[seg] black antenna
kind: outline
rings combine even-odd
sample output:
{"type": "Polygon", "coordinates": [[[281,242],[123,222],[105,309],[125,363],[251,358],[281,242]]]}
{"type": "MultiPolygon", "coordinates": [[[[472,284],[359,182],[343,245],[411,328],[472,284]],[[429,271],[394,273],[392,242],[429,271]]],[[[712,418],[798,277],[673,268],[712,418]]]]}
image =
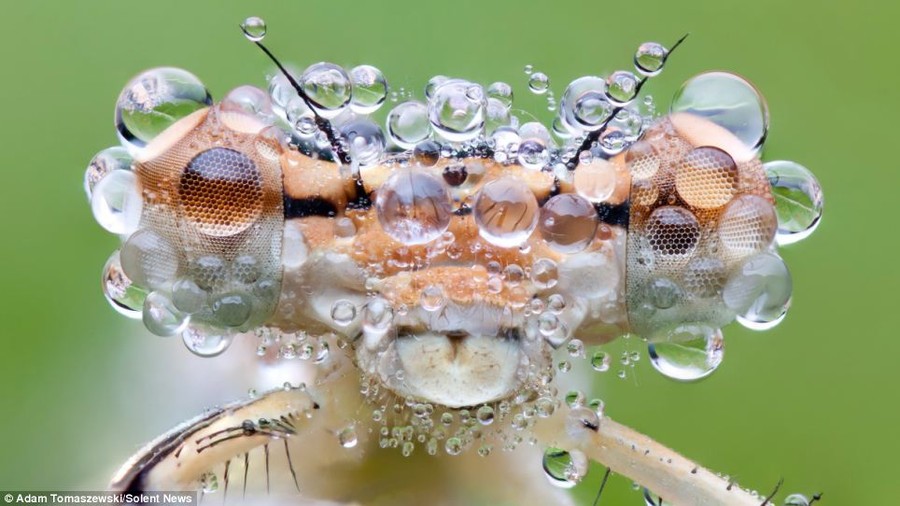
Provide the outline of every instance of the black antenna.
{"type": "MultiPolygon", "coordinates": [[[[254,44],[262,50],[278,68],[298,94],[308,108],[312,111],[316,125],[325,135],[335,155],[340,163],[344,165],[350,165],[352,161],[348,152],[344,149],[343,145],[330,121],[318,114],[309,97],[293,76],[261,41],[251,40],[254,44]]],[[[349,208],[364,209],[369,208],[372,204],[370,195],[366,192],[364,183],[358,173],[353,173],[355,197],[348,204],[349,208]]],[[[247,35],[246,30],[241,25],[242,32],[247,35]]]]}
{"type": "MultiPolygon", "coordinates": [[[[296,91],[307,107],[312,111],[317,127],[324,132],[334,152],[338,159],[342,164],[349,165],[351,162],[350,156],[343,147],[331,123],[326,119],[318,114],[311,100],[301,86],[291,74],[265,45],[260,41],[251,41],[257,46],[270,58],[296,91]]],[[[243,27],[241,27],[242,32],[246,33],[243,27]]]]}
{"type": "MultiPolygon", "coordinates": [[[[581,153],[590,150],[591,147],[606,130],[610,122],[626,106],[618,106],[612,112],[606,120],[601,125],[598,129],[593,131],[586,135],[583,141],[576,151],[565,163],[568,170],[574,170],[581,153]]],[[[663,59],[663,65],[669,57],[682,42],[688,37],[689,33],[685,33],[669,50],[663,59]]],[[[643,76],[637,84],[635,91],[635,96],[637,96],[644,85],[648,80],[650,76],[643,76]]]]}

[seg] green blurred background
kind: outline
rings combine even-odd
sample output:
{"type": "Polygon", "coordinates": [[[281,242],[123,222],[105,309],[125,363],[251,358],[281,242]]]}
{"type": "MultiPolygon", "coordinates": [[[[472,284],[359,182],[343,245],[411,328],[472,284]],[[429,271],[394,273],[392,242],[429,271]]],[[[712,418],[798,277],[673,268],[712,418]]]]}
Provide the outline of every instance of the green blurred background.
{"type": "MultiPolygon", "coordinates": [[[[629,67],[634,48],[646,39],[669,43],[688,30],[692,36],[646,89],[663,105],[686,77],[707,69],[730,69],[750,78],[768,98],[772,123],[765,158],[796,160],[814,171],[827,192],[823,226],[808,240],[782,251],[794,275],[795,301],[786,322],[770,332],[756,333],[734,326],[727,328],[725,364],[706,382],[676,385],[654,373],[644,358],[627,381],[603,375],[594,392],[606,401],[609,414],[752,488],[768,491],[783,476],[786,491],[825,492],[823,505],[886,504],[895,500],[900,408],[896,405],[900,347],[893,320],[898,290],[896,200],[898,178],[894,153],[898,104],[897,23],[900,8],[882,1],[750,2],[514,2],[453,1],[339,2],[105,1],[81,2],[3,2],[6,27],[0,34],[2,111],[0,160],[2,203],[0,386],[0,489],[102,489],[114,468],[142,443],[205,406],[242,395],[247,389],[225,381],[233,372],[188,354],[177,341],[154,338],[107,307],[99,288],[99,271],[118,241],[94,224],[81,187],[82,171],[95,152],[116,142],[112,121],[114,101],[126,80],[145,68],[161,65],[183,66],[201,77],[217,98],[240,83],[262,85],[271,66],[237,31],[244,16],[260,15],[269,22],[268,44],[284,59],[301,67],[320,59],[350,65],[369,63],[382,68],[393,86],[419,91],[431,74],[451,74],[483,82],[508,81],[526,98],[525,63],[549,74],[557,98],[573,77],[629,67]],[[186,380],[189,370],[202,370],[208,381],[186,380]]],[[[638,496],[622,478],[614,482],[602,504],[641,504],[638,496]]],[[[594,471],[575,492],[586,498],[594,494],[602,473],[594,471]]],[[[523,98],[517,105],[541,112],[541,99],[523,98]]]]}

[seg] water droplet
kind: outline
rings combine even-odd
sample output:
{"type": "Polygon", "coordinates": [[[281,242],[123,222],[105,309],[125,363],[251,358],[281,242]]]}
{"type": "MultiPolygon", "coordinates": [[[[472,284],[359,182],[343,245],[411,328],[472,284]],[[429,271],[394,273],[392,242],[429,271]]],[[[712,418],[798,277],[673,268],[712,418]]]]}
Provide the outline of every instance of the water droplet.
{"type": "Polygon", "coordinates": [[[386,146],[384,134],[378,126],[368,118],[362,117],[349,122],[340,126],[340,132],[349,144],[349,152],[352,160],[362,166],[371,166],[380,162],[386,146]]]}
{"type": "Polygon", "coordinates": [[[663,67],[669,51],[661,44],[654,42],[645,42],[639,46],[634,57],[634,63],[637,70],[643,75],[651,77],[659,74],[663,67]]]}
{"type": "Polygon", "coordinates": [[[434,131],[451,142],[465,142],[478,136],[481,132],[484,125],[487,102],[484,92],[480,85],[461,80],[453,79],[444,82],[436,89],[428,104],[428,116],[434,131]]]}
{"type": "Polygon", "coordinates": [[[492,181],[484,185],[477,197],[474,206],[474,218],[482,238],[495,245],[508,248],[519,246],[526,242],[537,226],[539,219],[539,210],[537,201],[531,189],[520,179],[507,176],[492,181]]]}
{"type": "Polygon", "coordinates": [[[582,391],[573,390],[568,392],[565,397],[565,401],[567,405],[571,408],[575,408],[584,406],[585,401],[585,397],[582,391]]]}
{"type": "Polygon", "coordinates": [[[128,277],[141,286],[153,289],[167,288],[175,278],[179,266],[178,261],[178,254],[173,246],[164,238],[149,228],[145,228],[137,231],[126,240],[121,249],[120,258],[123,270],[127,273],[128,277]]]}
{"type": "Polygon", "coordinates": [[[667,309],[672,307],[683,299],[684,293],[677,283],[665,277],[660,277],[649,280],[645,289],[648,302],[650,302],[655,307],[661,309],[667,309]]]}
{"type": "Polygon", "coordinates": [[[550,80],[548,76],[541,72],[535,72],[530,75],[528,82],[529,89],[532,93],[540,95],[546,93],[550,85],[550,80]]]}
{"type": "Polygon", "coordinates": [[[94,218],[100,226],[112,233],[121,235],[130,234],[138,228],[140,221],[143,205],[142,197],[138,188],[137,178],[132,171],[118,170],[110,173],[95,185],[91,199],[91,206],[94,218]]]}
{"type": "Polygon", "coordinates": [[[579,339],[573,339],[568,342],[566,346],[567,352],[571,357],[576,358],[580,358],[584,357],[584,343],[579,339]]]}
{"type": "Polygon", "coordinates": [[[441,182],[432,175],[406,168],[395,171],[379,189],[376,194],[376,206],[379,222],[386,233],[399,242],[410,245],[425,244],[441,236],[448,227],[452,214],[452,209],[449,195],[441,182]]]}
{"type": "Polygon", "coordinates": [[[721,331],[709,325],[701,323],[690,323],[675,326],[653,338],[648,345],[648,351],[651,362],[655,369],[667,377],[682,381],[692,381],[704,378],[712,374],[721,363],[724,351],[724,345],[721,331]]]}
{"type": "Polygon", "coordinates": [[[219,106],[220,111],[227,113],[237,113],[257,118],[263,121],[265,125],[271,125],[274,121],[274,111],[271,98],[267,92],[254,86],[245,85],[235,88],[227,93],[223,98],[219,106]]]}
{"type": "Polygon", "coordinates": [[[333,321],[340,326],[349,326],[356,317],[356,307],[350,300],[341,299],[334,302],[331,309],[331,316],[333,321]]]}
{"type": "Polygon", "coordinates": [[[228,327],[240,327],[248,321],[252,313],[253,306],[249,295],[238,292],[233,292],[217,296],[212,302],[211,306],[213,315],[216,321],[228,327]]]}
{"type": "Polygon", "coordinates": [[[349,103],[351,98],[352,88],[350,77],[343,68],[332,63],[320,62],[310,66],[302,73],[299,83],[318,114],[327,119],[334,118],[340,114],[349,103]]]}
{"type": "Polygon", "coordinates": [[[792,292],[792,280],[788,270],[782,259],[773,253],[766,252],[747,259],[738,269],[733,272],[724,287],[722,295],[725,305],[738,315],[738,321],[746,327],[756,330],[765,330],[773,327],[782,321],[790,304],[792,292]]]}
{"type": "Polygon", "coordinates": [[[639,79],[631,71],[614,71],[606,80],[606,96],[611,103],[616,106],[623,106],[631,102],[637,96],[639,79]]]}
{"type": "Polygon", "coordinates": [[[264,39],[267,30],[265,21],[261,18],[253,16],[245,19],[241,26],[242,31],[247,39],[253,42],[258,42],[264,39]]]}
{"type": "Polygon", "coordinates": [[[159,336],[166,337],[182,332],[189,322],[189,316],[181,313],[175,308],[170,299],[160,292],[151,292],[144,301],[143,310],[143,321],[146,328],[152,333],[159,336]]]}
{"type": "Polygon", "coordinates": [[[445,303],[444,293],[440,286],[431,285],[422,290],[420,298],[420,306],[426,311],[432,312],[437,311],[443,307],[445,303]]]}
{"type": "Polygon", "coordinates": [[[388,84],[383,74],[378,68],[368,65],[360,65],[353,68],[349,73],[352,85],[351,109],[358,114],[370,114],[378,110],[385,101],[388,93],[388,84]]]}
{"type": "Polygon", "coordinates": [[[504,82],[494,82],[487,89],[487,96],[490,98],[496,99],[499,103],[503,105],[504,109],[509,110],[513,104],[514,95],[512,87],[508,84],[504,82]]]}
{"type": "Polygon", "coordinates": [[[784,502],[784,506],[809,506],[810,501],[805,495],[801,494],[791,494],[785,498],[784,502]]]}
{"type": "Polygon", "coordinates": [[[202,474],[199,480],[200,482],[201,489],[204,494],[208,494],[213,493],[217,491],[219,487],[217,475],[212,471],[202,474]]]}
{"type": "Polygon", "coordinates": [[[342,447],[347,448],[352,448],[356,446],[358,442],[358,435],[356,429],[354,425],[350,425],[339,431],[338,436],[339,442],[342,447]]]}
{"type": "Polygon", "coordinates": [[[485,426],[489,425],[493,423],[495,417],[495,413],[493,408],[488,405],[484,405],[479,408],[476,412],[476,418],[478,422],[485,426]]]}
{"type": "Polygon", "coordinates": [[[573,184],[578,195],[593,203],[602,203],[612,196],[618,183],[617,169],[614,164],[604,159],[597,158],[588,160],[581,160],[573,177],[573,184]]]}
{"type": "Polygon", "coordinates": [[[591,365],[594,370],[600,372],[605,372],[609,370],[610,366],[611,359],[609,354],[603,351],[595,351],[591,357],[591,365]]]}
{"type": "MultiPolygon", "coordinates": [[[[567,193],[551,197],[542,207],[539,225],[542,237],[555,252],[570,254],[582,251],[592,242],[598,226],[597,213],[592,204],[582,196],[575,194],[567,193]]],[[[582,189],[586,186],[582,181],[582,189]]]]}
{"type": "Polygon", "coordinates": [[[213,357],[220,355],[231,346],[233,336],[226,331],[204,327],[188,327],[181,334],[181,338],[188,350],[195,355],[206,358],[213,357]]]}
{"type": "Polygon", "coordinates": [[[464,447],[462,440],[458,437],[451,437],[446,440],[445,445],[445,449],[448,455],[459,455],[462,451],[464,447]]]}
{"type": "Polygon", "coordinates": [[[824,205],[824,197],[821,186],[813,174],[803,166],[791,161],[772,161],[763,165],[775,200],[775,209],[778,221],[776,240],[780,246],[791,244],[804,239],[813,233],[820,223],[824,205]]]}
{"type": "Polygon", "coordinates": [[[663,206],[655,209],[648,218],[645,227],[645,233],[652,251],[657,255],[670,258],[690,256],[696,248],[701,236],[700,225],[695,216],[686,209],[675,206],[663,206]]]}
{"type": "Polygon", "coordinates": [[[376,334],[380,334],[386,332],[389,328],[393,320],[393,309],[386,300],[380,297],[374,297],[367,302],[363,319],[364,330],[369,333],[376,334]]]}
{"type": "Polygon", "coordinates": [[[672,99],[671,112],[687,112],[707,119],[731,132],[748,147],[755,150],[761,147],[765,139],[768,127],[768,112],[765,100],[756,88],[742,77],[726,72],[706,72],[693,77],[684,83],[672,99]]]}
{"type": "Polygon", "coordinates": [[[544,472],[550,483],[558,487],[567,489],[573,487],[579,483],[587,473],[588,469],[588,459],[583,453],[577,450],[567,451],[557,448],[552,447],[545,450],[542,461],[544,472]]]}
{"type": "Polygon", "coordinates": [[[580,135],[585,131],[598,129],[611,113],[612,107],[605,95],[606,82],[602,78],[594,76],[583,76],[571,82],[567,87],[560,100],[558,116],[562,127],[572,135],[580,135]]]}
{"type": "Polygon", "coordinates": [[[143,288],[134,284],[121,267],[118,249],[109,258],[104,267],[101,280],[102,291],[106,299],[115,310],[124,316],[134,319],[140,319],[142,315],[142,309],[147,293],[143,288]]]}
{"type": "Polygon", "coordinates": [[[197,285],[194,281],[188,278],[182,278],[174,283],[172,290],[172,301],[175,307],[180,311],[186,314],[193,314],[198,312],[206,306],[208,298],[208,293],[197,285]]]}
{"type": "Polygon", "coordinates": [[[84,188],[89,201],[91,200],[93,190],[97,183],[107,175],[115,170],[130,170],[133,160],[126,149],[122,147],[117,146],[103,150],[93,157],[88,166],[85,172],[84,181],[84,188]]]}
{"type": "Polygon", "coordinates": [[[426,99],[431,99],[435,91],[440,85],[449,80],[447,76],[440,75],[436,75],[429,79],[424,91],[426,99]]]}
{"type": "Polygon", "coordinates": [[[540,258],[532,264],[531,277],[532,283],[537,290],[546,290],[552,288],[558,284],[558,267],[556,262],[548,258],[540,258]]]}
{"type": "Polygon", "coordinates": [[[180,119],[212,104],[212,98],[203,83],[194,75],[184,70],[168,67],[161,67],[148,70],[140,74],[129,82],[122,91],[117,101],[115,111],[115,124],[117,133],[122,144],[135,157],[143,148],[159,134],[180,119]]]}
{"type": "Polygon", "coordinates": [[[431,129],[428,117],[428,109],[425,104],[415,101],[409,101],[400,104],[393,108],[387,117],[387,127],[390,138],[396,145],[404,149],[412,149],[418,144],[428,139],[431,134],[431,129]]]}

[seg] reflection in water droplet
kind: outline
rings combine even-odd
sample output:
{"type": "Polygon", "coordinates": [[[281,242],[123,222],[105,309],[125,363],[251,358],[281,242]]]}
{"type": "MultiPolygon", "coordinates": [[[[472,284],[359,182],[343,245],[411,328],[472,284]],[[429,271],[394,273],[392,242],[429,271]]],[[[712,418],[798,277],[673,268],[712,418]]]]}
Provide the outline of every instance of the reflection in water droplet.
{"type": "Polygon", "coordinates": [[[581,452],[577,450],[567,451],[557,448],[551,448],[545,450],[542,461],[544,472],[551,484],[561,488],[571,488],[578,484],[587,473],[588,467],[588,461],[586,456],[581,452]]]}
{"type": "Polygon", "coordinates": [[[266,34],[266,30],[267,30],[265,21],[261,18],[253,16],[245,19],[241,26],[242,31],[247,39],[253,42],[257,42],[263,40],[266,34]]]}
{"type": "Polygon", "coordinates": [[[384,75],[378,68],[368,65],[360,65],[353,68],[349,73],[352,86],[351,109],[358,114],[370,114],[378,110],[385,101],[388,94],[388,84],[384,75]]]}
{"type": "Polygon", "coordinates": [[[684,83],[675,95],[670,108],[671,112],[686,112],[703,117],[733,133],[748,147],[755,150],[761,147],[766,137],[768,126],[768,110],[765,100],[755,87],[740,76],[726,72],[706,72],[693,77],[684,83]]]}
{"type": "Polygon", "coordinates": [[[386,143],[382,129],[366,117],[361,117],[340,126],[340,132],[349,144],[349,151],[351,159],[362,167],[374,165],[380,161],[384,152],[386,143]]]}
{"type": "Polygon", "coordinates": [[[820,223],[824,205],[824,197],[821,186],[813,174],[803,166],[791,161],[772,161],[763,165],[775,200],[775,209],[778,220],[777,242],[780,246],[794,243],[804,239],[813,233],[820,223]]]}
{"type": "Polygon", "coordinates": [[[376,194],[376,207],[378,220],[385,232],[399,242],[411,245],[424,244],[438,238],[449,226],[452,210],[449,195],[441,182],[432,175],[406,168],[395,171],[379,189],[376,194]]]}
{"type": "Polygon", "coordinates": [[[546,93],[550,85],[550,81],[548,76],[541,72],[533,72],[529,78],[528,85],[531,92],[538,95],[546,93]]]}
{"type": "Polygon", "coordinates": [[[721,363],[724,351],[724,345],[721,331],[706,324],[701,323],[679,324],[651,339],[648,345],[648,353],[652,364],[655,369],[667,377],[682,381],[692,381],[704,378],[712,374],[721,363]]]}
{"type": "Polygon", "coordinates": [[[512,86],[504,82],[494,82],[487,89],[487,96],[496,100],[504,106],[504,108],[508,110],[512,105],[514,97],[512,86]]]}
{"type": "Polygon", "coordinates": [[[631,71],[614,71],[606,80],[606,96],[613,105],[620,106],[626,105],[636,97],[638,90],[638,78],[631,71]]]}
{"type": "Polygon", "coordinates": [[[215,329],[195,327],[188,327],[182,334],[182,340],[187,349],[196,355],[203,357],[213,357],[221,354],[230,346],[233,340],[233,335],[225,331],[215,329]]]}
{"type": "Polygon", "coordinates": [[[493,244],[503,247],[516,247],[526,242],[538,224],[540,214],[537,201],[531,189],[520,179],[506,176],[492,181],[483,186],[476,199],[473,212],[475,221],[478,226],[481,237],[493,244]]]}
{"type": "Polygon", "coordinates": [[[750,258],[733,272],[725,285],[722,296],[726,306],[737,314],[739,323],[754,330],[765,330],[773,327],[782,321],[790,305],[792,293],[792,280],[786,265],[780,257],[773,253],[766,252],[750,258]]]}
{"type": "Polygon", "coordinates": [[[143,205],[143,200],[139,190],[136,176],[132,171],[118,170],[110,173],[95,185],[91,199],[91,206],[94,218],[101,227],[114,234],[129,234],[135,231],[139,226],[143,205]]]}
{"type": "Polygon", "coordinates": [[[333,321],[340,326],[347,326],[356,318],[356,308],[353,302],[343,299],[334,302],[331,309],[331,316],[333,321]]]}
{"type": "Polygon", "coordinates": [[[176,121],[212,104],[212,98],[204,85],[196,76],[182,69],[167,67],[161,67],[148,70],[140,74],[129,82],[122,91],[117,101],[115,111],[115,126],[121,143],[134,156],[140,153],[143,147],[176,121]]]}
{"type": "Polygon", "coordinates": [[[144,301],[143,310],[143,321],[146,328],[152,333],[159,336],[166,337],[174,335],[182,331],[187,325],[189,321],[189,316],[181,313],[176,309],[169,298],[159,292],[151,292],[144,301]]]}
{"type": "Polygon", "coordinates": [[[570,254],[582,251],[589,245],[595,236],[598,224],[597,213],[592,204],[585,198],[577,194],[562,194],[551,197],[541,209],[541,216],[539,224],[542,237],[554,251],[570,254]]]}
{"type": "Polygon", "coordinates": [[[634,63],[637,70],[643,75],[652,77],[658,74],[663,68],[668,51],[663,45],[655,42],[646,42],[640,45],[634,56],[634,63]]]}
{"type": "Polygon", "coordinates": [[[810,501],[805,495],[801,494],[791,494],[785,498],[784,502],[784,506],[809,506],[810,501]]]}
{"type": "Polygon", "coordinates": [[[118,249],[109,258],[104,267],[101,279],[102,290],[106,299],[115,310],[124,316],[134,319],[140,319],[142,315],[142,309],[147,293],[143,288],[136,285],[128,278],[121,266],[118,249]]]}
{"type": "Polygon", "coordinates": [[[595,351],[591,357],[591,365],[594,370],[598,372],[605,372],[609,370],[610,366],[611,359],[609,354],[603,351],[595,351]]]}
{"type": "Polygon", "coordinates": [[[339,442],[342,447],[347,448],[352,448],[356,446],[358,442],[358,437],[356,429],[354,425],[350,425],[339,431],[338,436],[339,442]]]}
{"type": "Polygon", "coordinates": [[[350,102],[352,89],[350,78],[346,71],[341,67],[332,63],[320,62],[309,66],[300,77],[299,84],[305,92],[313,106],[322,117],[330,119],[339,115],[350,102]]]}
{"type": "Polygon", "coordinates": [[[233,292],[217,296],[212,302],[211,306],[213,314],[217,322],[229,327],[239,327],[248,321],[251,315],[253,307],[249,295],[238,292],[233,292]]]}
{"type": "Polygon", "coordinates": [[[601,203],[611,197],[618,183],[617,171],[613,163],[603,159],[586,158],[581,160],[575,171],[573,182],[577,194],[593,203],[601,203]]]}
{"type": "Polygon", "coordinates": [[[130,170],[133,160],[126,149],[119,146],[105,149],[97,154],[90,162],[85,172],[84,181],[84,188],[89,201],[91,200],[93,190],[97,183],[114,170],[130,170]]]}
{"type": "Polygon", "coordinates": [[[426,140],[431,134],[431,129],[428,117],[428,110],[425,104],[415,101],[409,101],[400,104],[393,108],[387,117],[387,128],[390,140],[403,149],[413,149],[417,144],[426,140]]]}
{"type": "Polygon", "coordinates": [[[428,103],[428,116],[434,131],[450,142],[463,142],[473,139],[481,133],[484,126],[487,101],[484,91],[480,85],[457,79],[451,79],[444,82],[435,90],[428,103]]]}

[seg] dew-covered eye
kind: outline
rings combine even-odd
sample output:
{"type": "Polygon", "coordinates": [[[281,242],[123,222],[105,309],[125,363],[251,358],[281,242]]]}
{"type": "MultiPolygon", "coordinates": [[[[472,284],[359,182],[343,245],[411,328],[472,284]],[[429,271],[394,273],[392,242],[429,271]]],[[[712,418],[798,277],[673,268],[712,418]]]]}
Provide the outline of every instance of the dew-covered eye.
{"type": "Polygon", "coordinates": [[[246,155],[232,149],[216,147],[202,152],[190,160],[181,175],[179,187],[180,206],[185,218],[203,234],[219,237],[231,236],[244,231],[257,221],[263,209],[262,177],[254,161],[246,155]]]}

